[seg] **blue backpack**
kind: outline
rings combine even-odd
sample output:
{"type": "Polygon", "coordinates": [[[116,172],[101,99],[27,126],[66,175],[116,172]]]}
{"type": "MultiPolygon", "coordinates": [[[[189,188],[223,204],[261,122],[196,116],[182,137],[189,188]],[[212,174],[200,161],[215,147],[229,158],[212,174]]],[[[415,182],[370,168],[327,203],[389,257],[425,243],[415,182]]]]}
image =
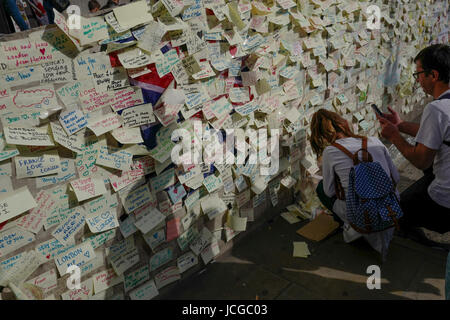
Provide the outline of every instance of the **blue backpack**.
{"type": "Polygon", "coordinates": [[[367,138],[363,137],[362,148],[353,154],[341,145],[336,143],[332,145],[342,151],[352,159],[354,164],[350,171],[348,189],[345,194],[340,182],[339,177],[335,174],[336,184],[336,194],[338,199],[346,201],[347,214],[347,218],[352,228],[361,233],[369,233],[382,231],[395,226],[398,228],[398,221],[403,215],[398,199],[395,192],[395,187],[393,181],[387,174],[378,162],[374,162],[372,157],[367,148],[367,138]],[[358,160],[358,155],[359,151],[363,151],[363,161],[358,160]]]}

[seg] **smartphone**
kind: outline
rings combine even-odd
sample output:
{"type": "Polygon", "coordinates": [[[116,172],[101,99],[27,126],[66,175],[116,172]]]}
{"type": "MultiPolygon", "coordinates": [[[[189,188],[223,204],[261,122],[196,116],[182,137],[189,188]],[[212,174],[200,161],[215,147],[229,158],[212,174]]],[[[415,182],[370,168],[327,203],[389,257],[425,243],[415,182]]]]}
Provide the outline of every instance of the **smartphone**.
{"type": "Polygon", "coordinates": [[[383,114],[377,106],[378,105],[372,104],[371,106],[373,109],[379,116],[384,117],[383,114]]]}

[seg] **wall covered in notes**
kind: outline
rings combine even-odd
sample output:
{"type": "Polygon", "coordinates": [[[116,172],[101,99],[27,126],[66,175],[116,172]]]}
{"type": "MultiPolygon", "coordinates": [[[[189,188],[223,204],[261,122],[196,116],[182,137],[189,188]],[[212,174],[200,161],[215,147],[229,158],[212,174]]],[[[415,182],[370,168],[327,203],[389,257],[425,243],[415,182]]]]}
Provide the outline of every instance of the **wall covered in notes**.
{"type": "Polygon", "coordinates": [[[370,105],[374,103],[381,107],[400,101],[393,106],[406,115],[425,101],[424,92],[413,88],[414,57],[420,49],[433,42],[448,42],[448,3],[444,1],[256,0],[154,0],[133,2],[100,16],[79,18],[80,29],[69,28],[67,16],[55,12],[55,25],[5,37],[0,41],[0,286],[13,283],[31,299],[152,299],[177,286],[177,282],[204,267],[261,219],[264,212],[275,212],[292,201],[292,191],[301,191],[306,201],[311,190],[302,186],[320,170],[308,142],[311,115],[320,108],[336,111],[352,123],[355,132],[376,137],[378,128],[370,105]],[[235,145],[228,146],[228,140],[239,136],[237,128],[247,132],[266,132],[270,143],[269,152],[249,136],[243,139],[243,148],[247,153],[239,163],[235,145]],[[74,265],[81,269],[80,289],[71,290],[68,269],[74,265]],[[222,163],[211,155],[211,140],[216,138],[223,153],[222,163]],[[174,160],[174,150],[187,150],[180,163],[174,160]],[[379,9],[380,19],[376,18],[367,8],[373,4],[379,9]],[[251,162],[252,154],[259,162],[251,162]]]}

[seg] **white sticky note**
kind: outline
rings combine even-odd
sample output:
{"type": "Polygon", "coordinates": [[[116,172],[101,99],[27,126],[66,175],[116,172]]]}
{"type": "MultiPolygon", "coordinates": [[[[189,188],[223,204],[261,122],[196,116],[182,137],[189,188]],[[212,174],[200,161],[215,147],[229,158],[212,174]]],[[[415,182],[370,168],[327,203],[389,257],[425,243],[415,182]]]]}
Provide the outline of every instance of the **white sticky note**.
{"type": "Polygon", "coordinates": [[[61,276],[65,275],[68,267],[72,265],[76,265],[81,267],[96,257],[96,254],[89,240],[84,242],[71,248],[65,250],[61,253],[55,256],[54,260],[60,275],[61,276]]]}

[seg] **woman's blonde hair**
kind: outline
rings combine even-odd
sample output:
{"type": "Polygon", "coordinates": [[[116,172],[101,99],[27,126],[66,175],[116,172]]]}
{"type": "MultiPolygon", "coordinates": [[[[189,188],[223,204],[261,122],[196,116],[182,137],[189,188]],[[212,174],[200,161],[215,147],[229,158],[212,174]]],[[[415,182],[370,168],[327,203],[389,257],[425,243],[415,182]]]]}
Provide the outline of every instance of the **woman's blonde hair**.
{"type": "Polygon", "coordinates": [[[354,134],[346,120],[337,113],[325,109],[321,109],[313,114],[311,124],[311,135],[310,142],[313,150],[317,157],[317,158],[321,157],[324,149],[336,141],[338,133],[342,133],[344,136],[349,137],[362,138],[362,136],[354,134]]]}

